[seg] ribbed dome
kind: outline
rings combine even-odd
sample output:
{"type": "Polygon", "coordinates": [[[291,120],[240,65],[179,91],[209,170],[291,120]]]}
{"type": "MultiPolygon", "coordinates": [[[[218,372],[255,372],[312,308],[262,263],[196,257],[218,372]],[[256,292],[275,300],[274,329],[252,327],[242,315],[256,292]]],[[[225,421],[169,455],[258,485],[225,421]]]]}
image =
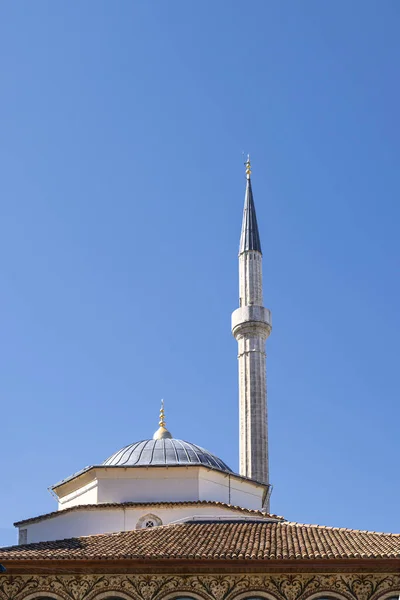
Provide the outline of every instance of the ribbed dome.
{"type": "Polygon", "coordinates": [[[163,466],[186,465],[203,465],[211,467],[227,472],[233,471],[220,459],[206,450],[194,444],[184,441],[172,438],[168,439],[156,439],[146,440],[134,443],[123,448],[114,454],[105,461],[102,465],[109,466],[163,466]]]}

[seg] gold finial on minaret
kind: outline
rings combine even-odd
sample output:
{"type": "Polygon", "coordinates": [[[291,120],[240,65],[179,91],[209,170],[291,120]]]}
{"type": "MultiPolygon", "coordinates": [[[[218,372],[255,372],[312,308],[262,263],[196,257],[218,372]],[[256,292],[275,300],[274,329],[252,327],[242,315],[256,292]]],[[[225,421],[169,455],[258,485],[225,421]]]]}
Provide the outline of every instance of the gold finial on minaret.
{"type": "Polygon", "coordinates": [[[155,440],[170,438],[172,438],[171,434],[166,428],[164,404],[164,400],[161,400],[161,406],[159,416],[159,429],[154,433],[153,438],[155,440]]]}
{"type": "Polygon", "coordinates": [[[246,178],[249,179],[250,179],[251,171],[251,167],[250,156],[248,153],[247,160],[245,163],[246,171],[246,178]]]}

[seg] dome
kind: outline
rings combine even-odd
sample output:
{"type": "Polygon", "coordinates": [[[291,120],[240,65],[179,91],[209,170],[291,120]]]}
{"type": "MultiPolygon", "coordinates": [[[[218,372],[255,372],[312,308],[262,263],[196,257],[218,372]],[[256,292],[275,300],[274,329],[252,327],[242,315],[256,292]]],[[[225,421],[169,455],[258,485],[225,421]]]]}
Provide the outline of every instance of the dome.
{"type": "Polygon", "coordinates": [[[168,466],[191,465],[202,465],[230,473],[233,471],[220,459],[206,450],[194,444],[173,438],[156,439],[146,440],[131,444],[121,449],[106,460],[103,464],[105,466],[119,466],[123,467],[132,466],[168,466]]]}

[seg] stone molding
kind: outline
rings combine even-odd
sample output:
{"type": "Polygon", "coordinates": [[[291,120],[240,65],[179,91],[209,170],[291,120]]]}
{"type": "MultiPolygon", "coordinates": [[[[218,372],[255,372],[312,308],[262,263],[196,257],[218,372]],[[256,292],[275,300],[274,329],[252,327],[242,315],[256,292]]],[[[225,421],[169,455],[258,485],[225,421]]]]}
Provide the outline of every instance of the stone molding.
{"type": "Polygon", "coordinates": [[[319,574],[260,574],[222,575],[215,574],[189,575],[124,575],[0,575],[0,600],[37,600],[44,597],[56,600],[105,600],[112,597],[118,597],[122,600],[170,600],[182,596],[191,597],[195,600],[244,600],[249,597],[259,596],[271,600],[317,600],[321,598],[329,598],[333,600],[385,600],[392,595],[398,597],[400,592],[400,575],[380,573],[360,574],[349,573],[319,574]]]}

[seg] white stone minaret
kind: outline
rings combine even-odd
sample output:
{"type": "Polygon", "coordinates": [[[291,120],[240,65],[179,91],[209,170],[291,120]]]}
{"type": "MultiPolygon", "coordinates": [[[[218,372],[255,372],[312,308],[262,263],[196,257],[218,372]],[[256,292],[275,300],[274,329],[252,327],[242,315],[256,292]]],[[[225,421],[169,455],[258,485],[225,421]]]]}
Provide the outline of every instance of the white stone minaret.
{"type": "Polygon", "coordinates": [[[240,307],[232,313],[232,332],[238,343],[240,444],[240,474],[263,483],[269,484],[267,410],[266,362],[265,343],[271,331],[271,312],[263,306],[262,267],[262,254],[251,184],[251,170],[249,157],[246,163],[246,191],[239,254],[239,285],[240,307]]]}

